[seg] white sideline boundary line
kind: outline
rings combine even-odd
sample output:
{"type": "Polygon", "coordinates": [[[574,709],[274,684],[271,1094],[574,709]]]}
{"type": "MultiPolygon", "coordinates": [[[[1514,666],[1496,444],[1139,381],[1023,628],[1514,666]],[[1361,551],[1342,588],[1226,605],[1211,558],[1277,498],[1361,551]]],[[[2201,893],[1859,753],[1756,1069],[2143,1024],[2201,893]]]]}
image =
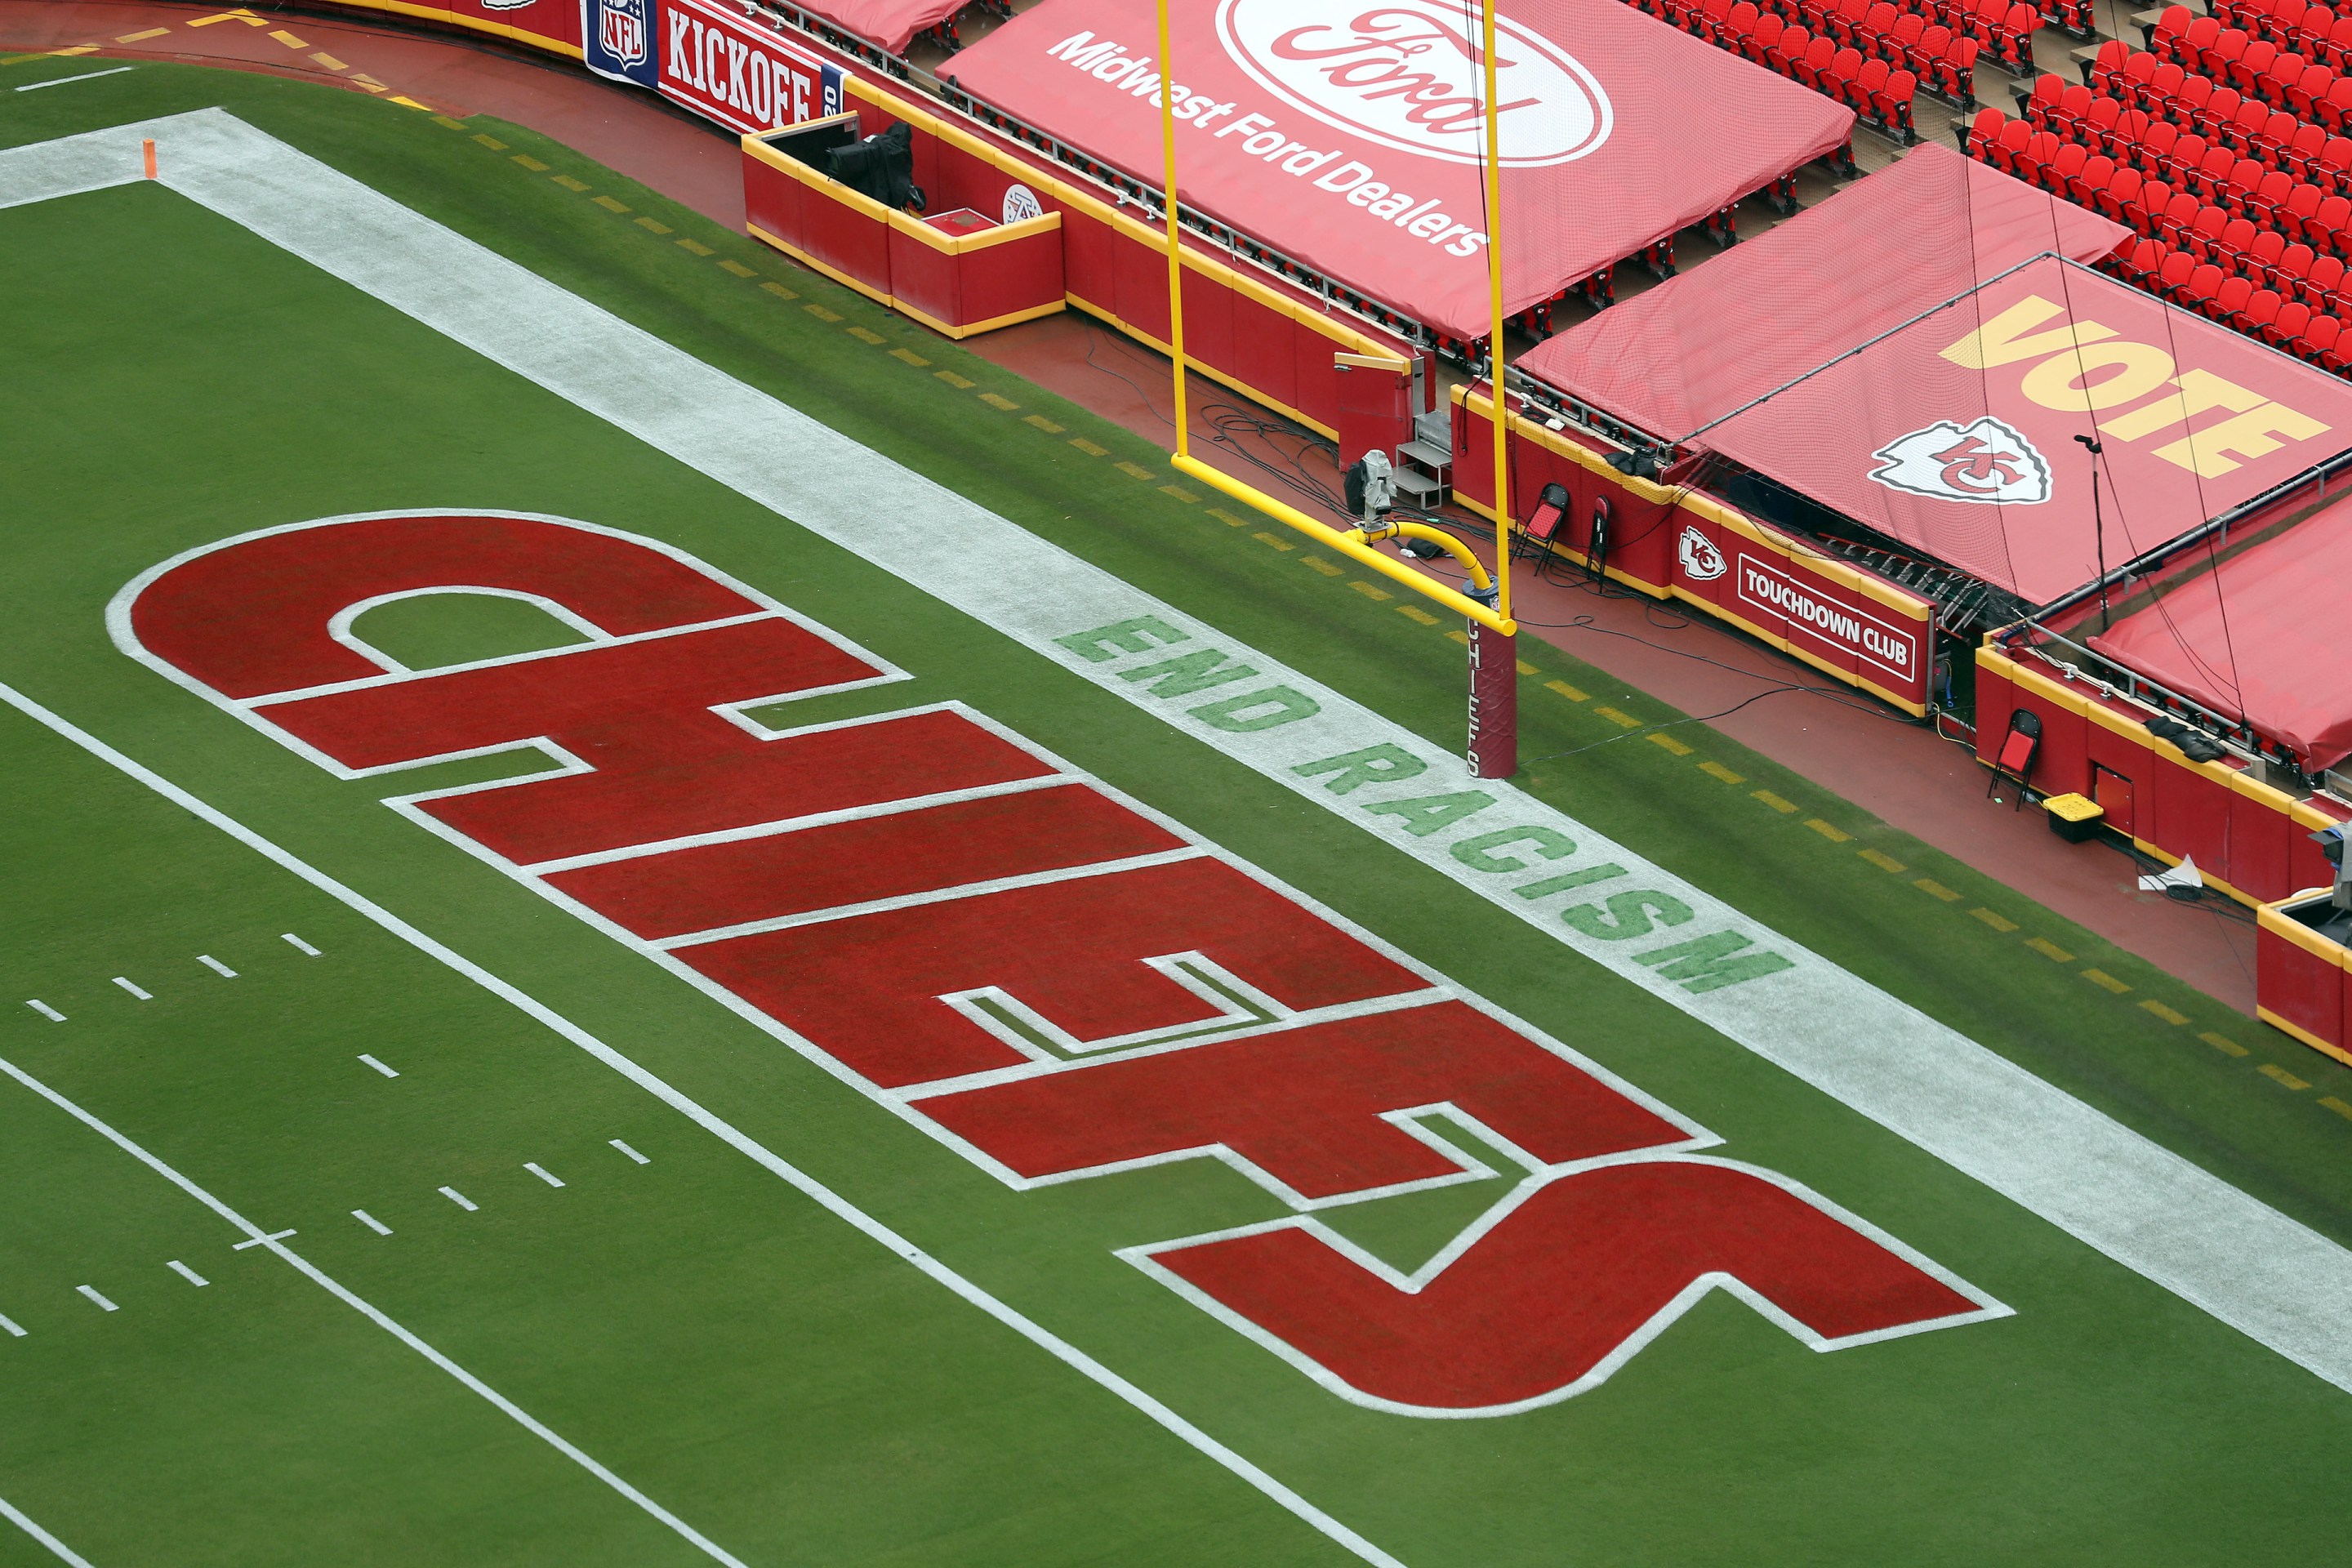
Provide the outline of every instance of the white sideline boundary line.
{"type": "MultiPolygon", "coordinates": [[[[0,1059],[0,1072],[75,1119],[203,1205],[248,1237],[238,1247],[260,1246],[395,1338],[714,1560],[733,1568],[749,1568],[746,1564],[410,1331],[289,1248],[277,1237],[265,1232],[220,1199],[103,1121],[4,1058],[0,1059]]],[[[47,1544],[55,1544],[22,1517],[10,1515],[47,1544]]],[[[81,1289],[112,1310],[85,1286],[81,1289]]]]}
{"type": "MultiPolygon", "coordinates": [[[[0,700],[547,1026],[777,1176],[827,1211],[1070,1368],[1087,1378],[1344,1549],[1379,1568],[1405,1568],[1404,1564],[1139,1386],[973,1283],[674,1087],[543,1004],[334,879],[3,682],[0,700]]],[[[75,1115],[229,1220],[248,1237],[240,1246],[263,1245],[717,1559],[736,1568],[746,1566],[437,1352],[144,1151],[0,1058],[0,1070],[75,1115]]]]}
{"type": "Polygon", "coordinates": [[[5,1518],[16,1526],[33,1540],[73,1568],[93,1568],[91,1563],[5,1499],[0,1499],[0,1518],[5,1518]]]}

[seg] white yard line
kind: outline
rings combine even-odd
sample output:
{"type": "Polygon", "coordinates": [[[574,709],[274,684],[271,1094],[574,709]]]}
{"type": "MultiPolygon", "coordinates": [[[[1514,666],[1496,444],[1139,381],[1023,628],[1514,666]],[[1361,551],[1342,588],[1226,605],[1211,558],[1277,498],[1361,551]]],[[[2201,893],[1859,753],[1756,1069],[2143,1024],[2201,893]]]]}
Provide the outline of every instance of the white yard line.
{"type": "Polygon", "coordinates": [[[282,934],[282,939],[301,952],[308,956],[321,956],[320,951],[291,931],[282,934]]]}
{"type": "Polygon", "coordinates": [[[386,1079],[397,1079],[401,1074],[371,1054],[362,1053],[355,1058],[386,1079]]]}
{"type": "Polygon", "coordinates": [[[392,1236],[394,1232],[365,1211],[354,1209],[351,1212],[353,1217],[380,1236],[392,1236]]]}
{"type": "Polygon", "coordinates": [[[237,977],[237,972],[209,954],[198,954],[198,962],[222,977],[228,978],[237,977]]]}
{"type": "Polygon", "coordinates": [[[38,999],[29,999],[26,1005],[51,1022],[59,1023],[67,1021],[67,1016],[38,999]]]}
{"type": "Polygon", "coordinates": [[[131,71],[135,68],[128,66],[115,68],[25,84],[15,88],[16,91],[20,92],[66,85],[131,71]]]}
{"type": "Polygon", "coordinates": [[[535,1162],[525,1162],[523,1168],[551,1187],[562,1188],[567,1184],[535,1162]]]}
{"type": "MultiPolygon", "coordinates": [[[[416,1335],[281,1243],[291,1232],[266,1233],[209,1192],[108,1123],[8,1060],[0,1058],[0,1072],[78,1121],[222,1218],[247,1237],[236,1249],[262,1247],[407,1346],[619,1494],[718,1562],[737,1568],[748,1566],[416,1335]]],[[[85,1285],[79,1289],[111,1311],[115,1308],[85,1285]]],[[[10,1517],[31,1531],[30,1523],[12,1512],[10,1517]]]]}
{"type": "Polygon", "coordinates": [[[2352,1253],[1507,783],[1474,780],[1458,758],[1332,690],[216,109],[0,152],[0,205],[137,180],[142,136],[167,143],[170,187],[807,529],[836,542],[1336,814],[1945,1161],[2087,1244],[2331,1382],[2352,1391],[2352,1253]],[[1454,851],[1491,825],[1547,829],[1576,844],[1577,858],[1629,867],[1628,886],[1664,892],[1694,911],[1678,935],[1721,931],[1787,958],[1790,969],[1696,994],[1627,947],[1568,930],[1553,907],[1512,891],[1549,873],[1540,865],[1500,876],[1454,851]],[[1302,721],[1240,733],[1210,705],[1162,700],[1125,674],[1171,654],[1219,650],[1315,710],[1302,721]],[[1454,829],[1414,837],[1398,818],[1363,809],[1421,796],[1477,793],[1495,803],[1454,829]],[[1410,774],[1334,795],[1312,763],[1377,746],[1413,763],[1410,774]],[[1080,633],[1139,621],[1166,628],[1157,646],[1086,651],[1080,633]]]}
{"type": "Polygon", "coordinates": [[[478,1211],[479,1205],[469,1199],[451,1186],[444,1185],[437,1189],[439,1193],[465,1211],[470,1213],[478,1211]]]}
{"type": "Polygon", "coordinates": [[[112,984],[125,991],[135,998],[142,1001],[152,1000],[152,994],[124,976],[112,977],[112,984]]]}
{"type": "Polygon", "coordinates": [[[180,1275],[193,1285],[200,1288],[207,1286],[209,1281],[181,1260],[174,1259],[168,1262],[168,1267],[180,1275]]]}
{"type": "Polygon", "coordinates": [[[86,1285],[77,1287],[78,1292],[98,1306],[103,1310],[110,1313],[119,1310],[119,1306],[92,1287],[86,1285]]]}
{"type": "Polygon", "coordinates": [[[0,1517],[13,1523],[32,1539],[72,1568],[93,1568],[88,1561],[4,1499],[0,1499],[0,1517]]]}
{"type": "MultiPolygon", "coordinates": [[[[1379,1568],[1405,1568],[1402,1563],[1139,1386],[973,1283],[747,1134],[559,1013],[205,802],[5,684],[0,684],[0,700],[187,811],[531,1017],[693,1121],[894,1255],[1109,1393],[1341,1547],[1379,1568]]],[[[530,1419],[270,1238],[118,1135],[83,1117],[248,1233],[238,1247],[265,1244],[526,1423],[530,1419]]],[[[586,1466],[594,1463],[531,1422],[530,1426],[586,1466]]],[[[641,1165],[649,1161],[615,1139],[612,1145],[641,1165]]],[[[0,154],[0,194],[5,194],[5,154],[0,154]]],[[[3,1059],[0,1070],[32,1084],[3,1059]]],[[[650,1510],[656,1507],[632,1490],[626,1494],[650,1510]]]]}

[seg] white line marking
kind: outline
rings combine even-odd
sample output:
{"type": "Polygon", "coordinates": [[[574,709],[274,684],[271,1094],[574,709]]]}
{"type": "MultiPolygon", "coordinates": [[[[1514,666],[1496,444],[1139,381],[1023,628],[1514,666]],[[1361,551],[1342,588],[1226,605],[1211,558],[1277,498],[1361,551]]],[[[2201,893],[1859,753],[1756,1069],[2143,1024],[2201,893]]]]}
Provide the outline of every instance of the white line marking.
{"type": "Polygon", "coordinates": [[[394,1079],[401,1076],[397,1070],[391,1068],[371,1054],[362,1053],[356,1058],[387,1079],[394,1079]]]}
{"type": "MultiPolygon", "coordinates": [[[[661,1079],[527,994],[172,782],[2,682],[0,699],[526,1014],[703,1128],[898,1258],[1114,1395],[1346,1550],[1380,1568],[1405,1568],[1401,1562],[1138,1385],[976,1285],[661,1079]]],[[[737,1563],[625,1484],[292,1253],[273,1245],[272,1249],[458,1377],[720,1559],[737,1563]]],[[[94,1121],[95,1125],[226,1215],[226,1208],[94,1121]]],[[[0,152],[0,205],[6,205],[7,153],[0,152]]],[[[32,1085],[18,1070],[0,1058],[0,1070],[32,1085]]]]}
{"type": "Polygon", "coordinates": [[[78,1291],[109,1313],[119,1310],[118,1306],[89,1284],[77,1287],[78,1291]]]}
{"type": "Polygon", "coordinates": [[[320,956],[320,951],[292,932],[282,933],[282,939],[308,956],[320,956]]]}
{"type": "Polygon", "coordinates": [[[112,984],[122,989],[137,999],[143,1001],[152,999],[152,994],[124,976],[117,976],[112,978],[112,984]]]}
{"type": "Polygon", "coordinates": [[[609,1144],[638,1165],[645,1165],[650,1163],[650,1160],[620,1139],[609,1140],[609,1144]]]}
{"type": "Polygon", "coordinates": [[[356,1209],[350,1211],[353,1217],[381,1236],[390,1236],[394,1234],[390,1227],[386,1226],[364,1211],[356,1209]]]}
{"type": "Polygon", "coordinates": [[[205,1287],[210,1282],[181,1260],[174,1259],[170,1261],[167,1266],[196,1287],[205,1287]]]}
{"type": "Polygon", "coordinates": [[[99,1118],[2,1058],[0,1071],[91,1129],[247,1236],[236,1249],[260,1245],[614,1489],[728,1568],[748,1566],[428,1343],[295,1252],[278,1244],[289,1231],[268,1236],[226,1204],[99,1118]]]}
{"type": "Polygon", "coordinates": [[[61,1023],[67,1021],[67,1016],[38,999],[31,999],[26,1002],[26,1005],[52,1022],[61,1023]]]}
{"type": "Polygon", "coordinates": [[[230,978],[237,977],[237,973],[213,956],[206,954],[198,954],[198,961],[222,977],[230,978]]]}
{"type": "MultiPolygon", "coordinates": [[[[0,1499],[0,1518],[5,1518],[72,1568],[93,1568],[89,1562],[4,1499],[0,1499]]],[[[0,1318],[0,1324],[7,1321],[0,1318]]]]}
{"type": "Polygon", "coordinates": [[[562,1188],[567,1184],[535,1163],[526,1162],[522,1167],[552,1187],[562,1188]]]}
{"type": "Polygon", "coordinates": [[[26,1337],[26,1331],[5,1315],[0,1315],[0,1330],[4,1330],[13,1337],[26,1337]]]}
{"type": "Polygon", "coordinates": [[[668,951],[796,928],[1042,886],[1164,866],[1203,858],[1209,852],[1198,847],[1189,847],[1079,866],[1003,877],[955,887],[895,896],[802,913],[746,921],[655,941],[652,945],[668,951]]]}
{"type": "Polygon", "coordinates": [[[47,79],[16,87],[15,90],[19,92],[79,82],[126,72],[135,68],[128,65],[112,68],[47,79]]]}
{"type": "Polygon", "coordinates": [[[443,1185],[436,1190],[440,1193],[467,1212],[478,1212],[479,1206],[452,1187],[447,1185],[443,1185]]]}

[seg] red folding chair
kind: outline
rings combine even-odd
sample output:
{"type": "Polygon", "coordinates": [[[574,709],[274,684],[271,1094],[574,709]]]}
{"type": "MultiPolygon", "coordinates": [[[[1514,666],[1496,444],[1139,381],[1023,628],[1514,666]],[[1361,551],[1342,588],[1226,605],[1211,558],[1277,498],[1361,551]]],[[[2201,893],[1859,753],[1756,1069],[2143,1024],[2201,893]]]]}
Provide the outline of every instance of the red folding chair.
{"type": "Polygon", "coordinates": [[[1994,758],[1987,795],[1990,799],[2005,780],[2015,784],[2017,791],[2015,809],[2021,806],[2030,788],[2030,779],[2038,756],[2042,735],[2042,722],[2033,711],[2021,708],[2013,711],[1994,758]]]}

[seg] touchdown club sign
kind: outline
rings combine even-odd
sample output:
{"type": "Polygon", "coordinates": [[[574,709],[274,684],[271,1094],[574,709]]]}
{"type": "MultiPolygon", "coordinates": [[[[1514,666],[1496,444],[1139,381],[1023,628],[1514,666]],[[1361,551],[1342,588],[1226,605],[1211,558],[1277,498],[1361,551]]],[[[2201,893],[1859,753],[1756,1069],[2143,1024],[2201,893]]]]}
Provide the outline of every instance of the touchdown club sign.
{"type": "Polygon", "coordinates": [[[1930,618],[1916,618],[1895,604],[1874,598],[1839,581],[1800,554],[1783,552],[1710,520],[1685,514],[1676,542],[1673,584],[1682,595],[1848,676],[1912,703],[1927,701],[1930,618]]]}

